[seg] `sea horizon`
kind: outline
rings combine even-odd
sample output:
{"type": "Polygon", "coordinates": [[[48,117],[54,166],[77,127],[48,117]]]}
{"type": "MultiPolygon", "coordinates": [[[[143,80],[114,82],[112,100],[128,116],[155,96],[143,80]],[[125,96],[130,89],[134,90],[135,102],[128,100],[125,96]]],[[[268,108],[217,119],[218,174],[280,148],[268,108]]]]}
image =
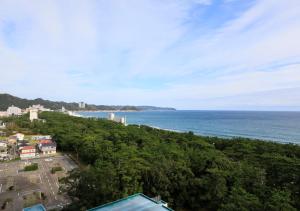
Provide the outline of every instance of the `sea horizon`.
{"type": "MultiPolygon", "coordinates": [[[[128,124],[146,125],[151,127],[179,132],[188,132],[190,131],[198,135],[205,136],[214,136],[224,138],[233,138],[238,137],[254,139],[258,139],[266,141],[273,141],[281,143],[289,143],[300,144],[300,111],[248,111],[200,110],[177,110],[175,111],[149,111],[129,112],[124,115],[124,112],[114,112],[116,116],[125,116],[128,124]]],[[[103,111],[99,112],[78,112],[81,116],[88,117],[107,118],[108,112],[103,111]]]]}

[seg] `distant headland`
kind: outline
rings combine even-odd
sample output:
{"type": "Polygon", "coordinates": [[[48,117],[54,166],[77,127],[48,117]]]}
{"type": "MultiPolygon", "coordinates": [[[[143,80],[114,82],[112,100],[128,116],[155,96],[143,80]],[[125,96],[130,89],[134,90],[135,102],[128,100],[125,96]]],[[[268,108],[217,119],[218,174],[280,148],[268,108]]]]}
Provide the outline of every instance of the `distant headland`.
{"type": "Polygon", "coordinates": [[[63,107],[71,111],[147,111],[156,110],[154,111],[161,110],[177,110],[174,108],[167,107],[145,106],[120,105],[102,105],[88,104],[84,102],[72,102],[70,103],[62,101],[55,101],[45,100],[41,98],[33,99],[33,100],[21,98],[7,94],[0,94],[0,110],[6,110],[9,106],[13,105],[18,107],[22,109],[28,108],[30,106],[36,104],[43,105],[43,106],[52,110],[57,110],[62,108],[63,107]]]}

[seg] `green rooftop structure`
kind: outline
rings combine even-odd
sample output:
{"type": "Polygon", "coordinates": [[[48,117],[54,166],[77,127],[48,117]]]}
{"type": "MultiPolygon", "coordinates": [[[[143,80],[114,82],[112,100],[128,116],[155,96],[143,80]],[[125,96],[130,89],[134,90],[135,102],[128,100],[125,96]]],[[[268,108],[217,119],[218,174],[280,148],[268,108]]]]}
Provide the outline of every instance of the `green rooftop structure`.
{"type": "Polygon", "coordinates": [[[161,200],[159,201],[152,199],[141,193],[137,193],[137,194],[132,195],[122,199],[102,205],[88,210],[89,211],[173,211],[173,210],[167,207],[167,203],[161,200]]]}

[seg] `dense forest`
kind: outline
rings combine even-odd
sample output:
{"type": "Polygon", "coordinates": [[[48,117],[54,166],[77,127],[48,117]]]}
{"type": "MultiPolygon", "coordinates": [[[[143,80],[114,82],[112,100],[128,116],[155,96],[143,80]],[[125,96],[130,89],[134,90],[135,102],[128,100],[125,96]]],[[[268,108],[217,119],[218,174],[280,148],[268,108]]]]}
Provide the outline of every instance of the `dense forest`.
{"type": "Polygon", "coordinates": [[[10,124],[10,130],[19,130],[27,132],[51,134],[58,144],[59,149],[64,152],[72,152],[81,162],[83,167],[72,171],[69,176],[61,181],[61,190],[67,192],[74,202],[65,210],[83,210],[103,204],[138,192],[142,192],[150,197],[159,196],[175,210],[225,210],[229,211],[264,210],[273,211],[278,210],[300,210],[300,145],[283,144],[238,138],[232,140],[217,138],[196,136],[192,132],[186,133],[179,133],[155,129],[145,126],[138,126],[132,125],[126,126],[106,120],[71,117],[63,114],[52,112],[44,112],[39,116],[47,121],[43,122],[38,121],[30,123],[27,116],[5,119],[15,124],[10,124]]]}
{"type": "Polygon", "coordinates": [[[128,105],[124,106],[120,105],[102,105],[86,104],[86,108],[79,108],[78,103],[75,102],[69,103],[61,101],[52,101],[46,100],[39,98],[32,100],[20,98],[7,94],[0,94],[0,110],[6,110],[9,106],[14,105],[23,109],[28,108],[28,107],[36,104],[40,104],[47,108],[54,110],[57,110],[62,108],[62,106],[69,110],[75,111],[78,110],[117,110],[126,111],[131,110],[135,111],[150,110],[176,110],[173,108],[158,107],[152,106],[132,106],[128,105]]]}

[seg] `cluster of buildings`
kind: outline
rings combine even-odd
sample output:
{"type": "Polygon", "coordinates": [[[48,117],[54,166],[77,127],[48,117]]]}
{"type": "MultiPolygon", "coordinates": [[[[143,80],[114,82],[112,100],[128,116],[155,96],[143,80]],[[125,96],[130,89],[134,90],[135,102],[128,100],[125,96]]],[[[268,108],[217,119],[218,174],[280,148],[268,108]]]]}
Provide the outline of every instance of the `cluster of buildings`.
{"type": "Polygon", "coordinates": [[[13,106],[7,107],[9,108],[5,111],[0,111],[0,117],[14,116],[18,116],[23,114],[23,113],[22,109],[21,109],[17,107],[12,105],[13,106]]]}
{"type": "Polygon", "coordinates": [[[127,125],[126,121],[126,117],[118,117],[114,115],[116,114],[112,113],[109,113],[108,116],[108,120],[109,120],[113,121],[118,122],[124,125],[127,125]]]}
{"type": "Polygon", "coordinates": [[[23,141],[18,144],[18,148],[19,154],[21,159],[28,159],[37,157],[41,155],[51,155],[56,154],[56,146],[57,148],[56,142],[53,141],[51,137],[52,136],[46,135],[48,136],[42,135],[35,135],[30,137],[33,144],[30,144],[23,141]]]}
{"type": "Polygon", "coordinates": [[[28,113],[30,114],[30,119],[31,121],[36,120],[38,120],[38,113],[44,111],[51,111],[50,109],[46,108],[42,105],[38,104],[39,105],[33,105],[25,109],[22,109],[13,105],[9,107],[8,108],[6,111],[0,111],[0,117],[18,116],[28,113]]]}
{"type": "Polygon", "coordinates": [[[53,141],[51,136],[49,135],[35,135],[27,136],[25,139],[25,135],[21,133],[17,133],[14,135],[10,136],[4,140],[0,140],[0,159],[3,160],[8,160],[13,159],[19,156],[22,160],[25,159],[30,159],[41,156],[46,156],[56,154],[56,148],[57,146],[55,141],[53,141]]]}
{"type": "MultiPolygon", "coordinates": [[[[1,117],[20,116],[24,114],[29,113],[30,115],[30,119],[31,121],[38,120],[38,113],[40,112],[47,111],[51,111],[53,110],[44,107],[43,105],[37,104],[38,105],[33,105],[25,109],[22,109],[18,107],[13,105],[9,107],[8,107],[6,111],[0,111],[0,117],[1,117]]],[[[64,113],[65,113],[71,116],[75,116],[79,117],[80,115],[72,111],[69,111],[63,107],[57,111],[64,113]]],[[[86,103],[82,102],[80,102],[79,101],[78,106],[81,109],[85,109],[86,107],[86,103]]],[[[0,126],[1,128],[1,124],[0,126]]]]}

